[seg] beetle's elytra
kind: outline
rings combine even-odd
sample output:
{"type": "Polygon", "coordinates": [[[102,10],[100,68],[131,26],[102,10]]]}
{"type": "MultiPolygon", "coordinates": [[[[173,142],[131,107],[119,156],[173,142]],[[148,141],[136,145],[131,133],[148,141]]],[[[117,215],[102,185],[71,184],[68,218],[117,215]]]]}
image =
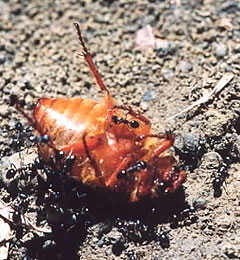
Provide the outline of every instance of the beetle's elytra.
{"type": "Polygon", "coordinates": [[[42,98],[37,101],[33,113],[33,119],[30,120],[37,132],[41,135],[49,135],[49,140],[48,144],[39,144],[39,152],[46,161],[50,160],[50,156],[54,155],[55,151],[64,152],[65,159],[71,155],[75,155],[75,161],[70,171],[70,175],[74,177],[84,184],[94,187],[100,187],[115,192],[123,192],[129,194],[129,202],[134,202],[144,197],[158,197],[160,193],[175,192],[182,184],[186,178],[186,172],[175,169],[176,161],[174,157],[165,151],[173,145],[174,137],[170,134],[156,135],[151,133],[151,125],[148,119],[133,110],[129,107],[116,105],[108,90],[104,84],[94,64],[90,53],[87,49],[81,35],[80,26],[74,22],[82,49],[82,55],[86,61],[104,95],[103,101],[99,103],[90,99],[76,98],[42,98]]]}

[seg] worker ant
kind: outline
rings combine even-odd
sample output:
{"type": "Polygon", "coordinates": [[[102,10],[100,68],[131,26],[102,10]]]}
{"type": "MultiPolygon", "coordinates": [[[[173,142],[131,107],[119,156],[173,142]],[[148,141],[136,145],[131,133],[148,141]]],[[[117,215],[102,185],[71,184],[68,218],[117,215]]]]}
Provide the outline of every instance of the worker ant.
{"type": "Polygon", "coordinates": [[[129,175],[129,174],[133,173],[142,169],[146,169],[147,167],[147,163],[144,161],[137,161],[136,164],[130,167],[125,170],[121,170],[117,175],[117,178],[120,179],[125,179],[123,178],[127,179],[129,175]]]}
{"type": "Polygon", "coordinates": [[[197,216],[192,214],[196,212],[196,208],[194,206],[190,206],[187,208],[183,209],[180,213],[172,215],[170,219],[170,224],[171,228],[176,228],[183,224],[184,225],[188,225],[196,222],[197,218],[197,216]]]}
{"type": "MultiPolygon", "coordinates": [[[[228,173],[229,166],[228,163],[224,162],[222,162],[219,166],[217,175],[215,176],[214,177],[213,182],[212,180],[212,184],[214,191],[214,197],[217,198],[221,196],[222,194],[222,186],[229,174],[228,173]]],[[[228,160],[229,160],[229,158],[225,158],[228,160]]]]}
{"type": "Polygon", "coordinates": [[[138,128],[139,126],[139,125],[138,121],[134,120],[129,121],[129,120],[123,118],[119,118],[116,116],[112,116],[112,121],[116,124],[123,124],[121,123],[128,125],[133,128],[138,128]]]}
{"type": "Polygon", "coordinates": [[[21,191],[18,195],[18,196],[14,202],[13,208],[14,210],[12,217],[12,220],[14,224],[14,228],[16,232],[16,237],[17,239],[21,239],[23,235],[23,231],[22,218],[23,216],[26,212],[29,204],[28,195],[22,192],[21,191]]]}

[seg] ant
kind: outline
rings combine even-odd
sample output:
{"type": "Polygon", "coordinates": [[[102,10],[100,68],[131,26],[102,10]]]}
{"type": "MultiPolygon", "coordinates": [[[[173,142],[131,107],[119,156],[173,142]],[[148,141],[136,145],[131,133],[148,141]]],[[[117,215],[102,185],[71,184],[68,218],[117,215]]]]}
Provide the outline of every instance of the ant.
{"type": "Polygon", "coordinates": [[[17,239],[21,239],[23,235],[23,231],[22,220],[23,215],[26,213],[29,203],[28,199],[28,195],[22,192],[18,194],[18,196],[14,204],[15,204],[13,208],[14,208],[14,212],[12,216],[12,220],[15,226],[16,236],[17,239]]]}
{"type": "Polygon", "coordinates": [[[32,146],[34,141],[33,128],[32,126],[27,126],[25,129],[21,122],[17,122],[14,127],[15,128],[11,128],[10,131],[12,133],[10,137],[11,138],[11,142],[10,147],[14,150],[18,152],[22,150],[23,148],[32,146]]]}
{"type": "Polygon", "coordinates": [[[128,174],[138,171],[142,169],[148,168],[147,167],[147,163],[144,161],[137,161],[135,165],[125,170],[122,170],[118,173],[117,178],[120,179],[127,178],[128,176],[128,174]]]}
{"type": "Polygon", "coordinates": [[[129,125],[133,128],[138,128],[139,126],[139,125],[138,121],[134,120],[130,121],[126,119],[122,118],[118,118],[117,116],[112,116],[112,122],[114,122],[116,124],[123,124],[121,123],[128,125],[129,125]]]}
{"type": "Polygon", "coordinates": [[[189,207],[184,209],[178,214],[176,214],[172,215],[171,219],[171,223],[170,224],[171,228],[177,228],[179,226],[179,222],[180,222],[184,221],[187,225],[186,221],[187,219],[191,221],[190,222],[189,224],[196,222],[197,218],[197,216],[195,215],[191,216],[191,214],[196,212],[196,208],[193,206],[189,206],[189,207]]]}
{"type": "Polygon", "coordinates": [[[165,249],[170,247],[169,232],[171,231],[164,231],[162,230],[158,237],[159,237],[159,242],[162,248],[165,249]]]}
{"type": "Polygon", "coordinates": [[[24,215],[27,210],[27,208],[29,204],[28,198],[27,194],[23,193],[19,193],[18,198],[17,196],[16,204],[18,204],[14,207],[15,209],[15,210],[13,214],[13,220],[14,224],[18,225],[19,224],[21,220],[21,216],[24,215]]]}
{"type": "MultiPolygon", "coordinates": [[[[212,182],[212,184],[214,191],[214,197],[217,198],[221,196],[222,194],[222,186],[224,182],[228,176],[229,175],[228,173],[229,165],[227,163],[223,162],[222,162],[218,169],[218,173],[214,178],[212,182]]],[[[229,159],[228,157],[227,159],[229,159]]]]}
{"type": "Polygon", "coordinates": [[[29,181],[35,177],[36,177],[37,173],[37,171],[38,167],[36,166],[35,161],[32,163],[31,163],[24,165],[19,168],[15,168],[17,167],[13,164],[11,164],[11,168],[7,170],[6,174],[6,178],[9,179],[11,179],[15,177],[18,172],[19,174],[17,176],[18,179],[27,180],[29,181]]]}

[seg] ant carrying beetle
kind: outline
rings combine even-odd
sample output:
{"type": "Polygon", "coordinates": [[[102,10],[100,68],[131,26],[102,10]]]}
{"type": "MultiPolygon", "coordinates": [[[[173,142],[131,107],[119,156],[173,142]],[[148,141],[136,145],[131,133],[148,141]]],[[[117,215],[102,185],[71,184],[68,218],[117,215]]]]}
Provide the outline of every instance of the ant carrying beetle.
{"type": "Polygon", "coordinates": [[[151,122],[145,117],[127,106],[122,106],[116,105],[106,86],[103,82],[95,66],[90,53],[86,47],[82,37],[79,24],[74,23],[82,50],[81,56],[83,56],[94,76],[99,87],[104,94],[104,98],[103,102],[97,102],[91,99],[75,98],[40,98],[35,105],[33,112],[33,117],[31,117],[24,112],[20,101],[16,98],[12,100],[15,106],[29,122],[40,136],[47,136],[47,143],[42,142],[38,143],[39,152],[45,161],[49,162],[52,157],[61,152],[64,158],[68,158],[73,155],[75,159],[70,171],[69,175],[77,179],[82,183],[94,188],[97,187],[115,192],[123,192],[128,194],[130,202],[134,202],[146,197],[155,197],[159,196],[159,185],[164,187],[163,194],[174,192],[185,182],[186,176],[185,171],[177,170],[175,158],[167,152],[168,148],[172,146],[174,142],[174,138],[172,134],[151,134],[151,122]]]}

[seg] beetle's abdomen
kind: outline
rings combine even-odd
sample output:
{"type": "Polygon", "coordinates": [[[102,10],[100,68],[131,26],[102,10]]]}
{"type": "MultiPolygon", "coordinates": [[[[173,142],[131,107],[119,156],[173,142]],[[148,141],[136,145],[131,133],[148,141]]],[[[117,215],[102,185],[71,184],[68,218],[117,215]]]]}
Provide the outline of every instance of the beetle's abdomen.
{"type": "Polygon", "coordinates": [[[56,99],[50,98],[43,98],[39,99],[34,109],[33,114],[35,121],[37,130],[42,134],[48,134],[53,143],[56,149],[68,145],[76,143],[80,141],[84,133],[88,133],[88,135],[94,135],[101,134],[104,130],[104,122],[106,114],[106,105],[103,103],[98,103],[92,100],[79,98],[73,98],[69,99],[65,98],[60,98],[56,99]]]}

